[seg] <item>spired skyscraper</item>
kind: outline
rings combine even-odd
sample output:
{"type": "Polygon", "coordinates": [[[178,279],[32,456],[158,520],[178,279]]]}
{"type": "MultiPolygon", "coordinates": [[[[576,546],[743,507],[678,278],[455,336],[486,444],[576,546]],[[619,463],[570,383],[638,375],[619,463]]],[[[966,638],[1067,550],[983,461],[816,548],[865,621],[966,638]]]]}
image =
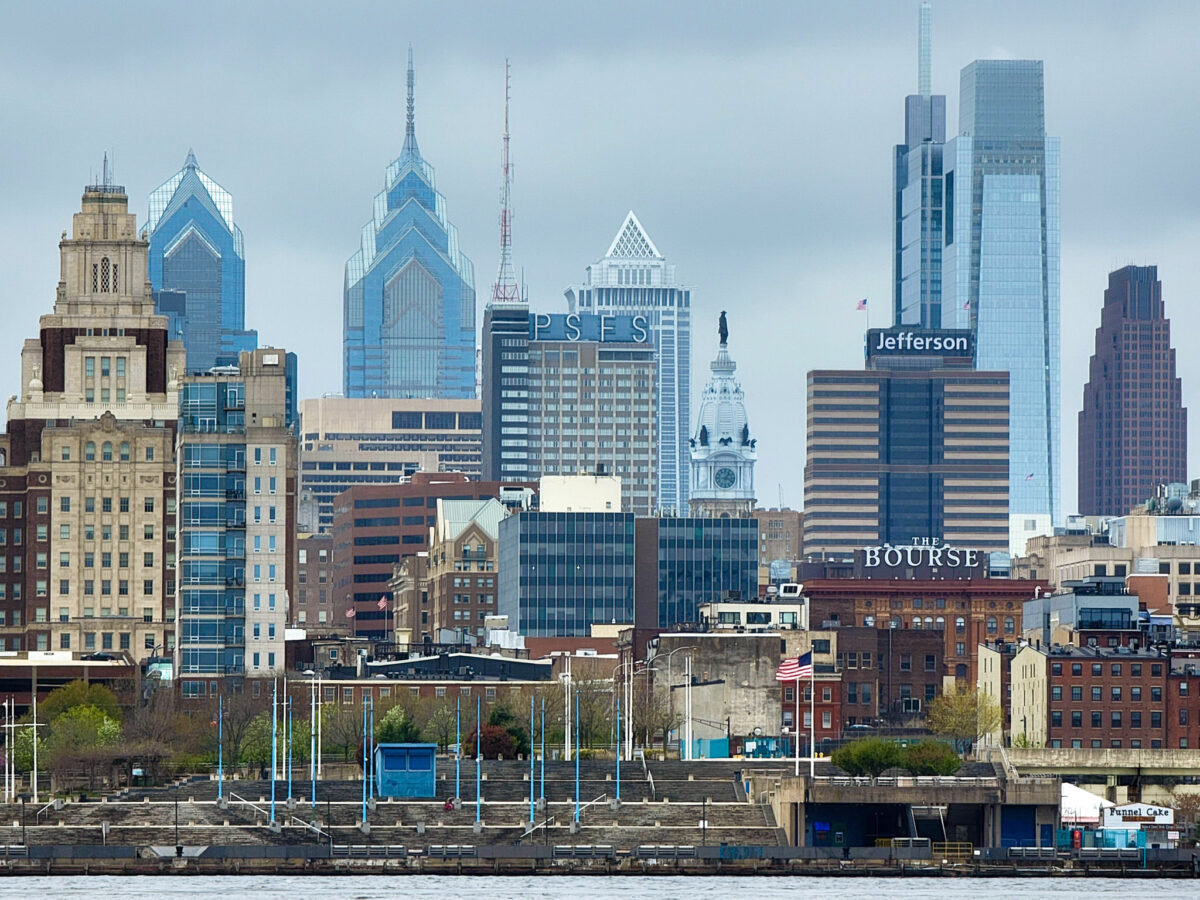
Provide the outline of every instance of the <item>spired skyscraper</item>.
{"type": "Polygon", "coordinates": [[[980,369],[1010,373],[1010,547],[1014,553],[1023,553],[1028,536],[1047,533],[1060,518],[1060,350],[1059,141],[1044,133],[1043,62],[1030,60],[984,60],[972,62],[961,73],[959,135],[945,145],[945,244],[942,254],[942,328],[970,328],[976,333],[976,367],[980,369]]]}
{"type": "Polygon", "coordinates": [[[905,141],[894,150],[894,256],[893,321],[895,325],[937,329],[941,327],[942,279],[941,259],[944,240],[945,208],[943,157],[945,138],[946,96],[931,94],[931,8],[927,2],[920,7],[918,93],[905,99],[905,141]]]}
{"type": "Polygon", "coordinates": [[[1166,318],[1156,266],[1127,266],[1110,274],[1083,401],[1078,423],[1078,512],[1084,515],[1122,516],[1153,494],[1158,484],[1187,481],[1187,412],[1182,403],[1181,381],[1176,374],[1176,357],[1170,343],[1170,321],[1166,318]]]}
{"type": "Polygon", "coordinates": [[[475,297],[473,264],[459,251],[457,231],[446,217],[444,197],[436,190],[433,168],[420,156],[414,126],[414,74],[410,49],[406,133],[401,155],[387,167],[384,190],[375,196],[372,220],[363,227],[360,248],[346,263],[344,297],[344,392],[347,397],[426,398],[471,398],[475,396],[475,297]]]}
{"type": "Polygon", "coordinates": [[[657,354],[658,376],[657,420],[658,430],[658,468],[656,509],[683,515],[687,510],[690,453],[688,431],[690,427],[690,289],[677,284],[675,269],[656,248],[634,213],[630,211],[604,257],[586,268],[586,282],[565,291],[571,313],[643,315],[648,318],[657,354]]]}
{"type": "Polygon", "coordinates": [[[157,314],[167,315],[170,337],[185,342],[187,371],[206,371],[213,366],[236,365],[241,351],[253,351],[257,346],[257,331],[245,330],[245,269],[242,231],[234,221],[232,195],[199,168],[194,153],[189,150],[183,168],[151,193],[147,219],[140,236],[149,242],[149,274],[157,314]]]}

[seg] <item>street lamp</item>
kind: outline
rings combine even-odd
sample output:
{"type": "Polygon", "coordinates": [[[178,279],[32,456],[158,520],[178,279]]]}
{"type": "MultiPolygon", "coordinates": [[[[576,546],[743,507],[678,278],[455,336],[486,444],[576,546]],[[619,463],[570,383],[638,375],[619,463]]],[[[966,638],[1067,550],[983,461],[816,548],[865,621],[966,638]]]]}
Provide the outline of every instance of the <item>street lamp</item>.
{"type": "MultiPolygon", "coordinates": [[[[698,648],[694,646],[677,647],[666,654],[667,662],[667,677],[668,681],[667,685],[668,701],[668,717],[673,719],[673,688],[671,672],[671,657],[676,653],[683,651],[693,651],[698,648]]],[[[666,755],[667,748],[664,745],[664,759],[666,755]]],[[[681,759],[684,758],[681,752],[681,759]]]]}

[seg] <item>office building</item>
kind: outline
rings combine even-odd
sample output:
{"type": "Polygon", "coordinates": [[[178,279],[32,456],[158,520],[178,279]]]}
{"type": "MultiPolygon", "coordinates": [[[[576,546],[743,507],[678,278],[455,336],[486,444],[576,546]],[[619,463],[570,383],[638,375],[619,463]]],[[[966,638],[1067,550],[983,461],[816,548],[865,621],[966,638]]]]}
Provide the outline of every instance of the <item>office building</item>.
{"type": "Polygon", "coordinates": [[[394,570],[405,558],[429,552],[431,535],[437,523],[436,509],[439,498],[467,501],[500,497],[500,483],[471,481],[463,473],[416,473],[400,484],[354,486],[336,499],[333,526],[333,615],[347,618],[355,636],[377,641],[392,639],[394,602],[387,587],[395,574],[394,570]]]}
{"type": "Polygon", "coordinates": [[[333,544],[332,535],[328,533],[308,533],[301,531],[296,535],[296,588],[293,601],[289,606],[290,626],[306,629],[310,634],[322,635],[345,634],[349,632],[351,623],[344,616],[332,615],[336,608],[332,603],[332,556],[333,544]]]}
{"type": "Polygon", "coordinates": [[[485,630],[485,619],[497,613],[497,563],[500,522],[510,511],[494,497],[483,500],[437,500],[436,519],[429,552],[428,585],[433,631],[438,642],[457,643],[460,637],[470,636],[481,643],[485,630]]]}
{"type": "Polygon", "coordinates": [[[928,329],[941,328],[942,280],[941,260],[946,218],[943,161],[945,142],[946,96],[931,94],[932,17],[930,4],[926,2],[920,6],[919,33],[918,93],[905,98],[905,140],[894,149],[893,194],[894,198],[893,325],[928,329]]]}
{"type": "Polygon", "coordinates": [[[675,267],[667,263],[631,210],[603,258],[587,267],[585,282],[565,291],[571,313],[642,316],[648,320],[657,360],[656,399],[657,481],[654,492],[657,509],[683,514],[687,511],[689,455],[691,347],[691,290],[677,283],[675,267]]]}
{"type": "Polygon", "coordinates": [[[959,129],[944,153],[946,218],[942,268],[942,328],[971,328],[976,338],[975,362],[980,371],[1008,371],[1011,407],[1009,461],[1011,540],[1017,553],[1030,535],[1048,533],[1060,520],[1060,359],[1059,142],[1044,132],[1043,62],[1027,60],[979,60],[961,71],[959,129]]]}
{"type": "Polygon", "coordinates": [[[807,424],[807,457],[805,467],[804,539],[806,554],[849,554],[858,547],[929,540],[995,551],[1009,551],[1009,373],[976,371],[971,367],[972,339],[966,330],[915,331],[872,328],[867,335],[867,368],[863,371],[813,371],[808,374],[807,424]]]}
{"type": "Polygon", "coordinates": [[[700,604],[726,599],[735,600],[757,596],[757,521],[749,518],[639,518],[630,513],[590,512],[522,512],[500,521],[499,612],[509,618],[510,627],[529,637],[588,637],[593,624],[632,624],[638,629],[658,629],[700,621],[700,604]]]}
{"type": "MultiPolygon", "coordinates": [[[[857,550],[851,562],[814,562],[801,565],[799,575],[809,602],[810,629],[840,631],[850,626],[878,629],[887,640],[887,632],[904,630],[937,632],[943,646],[938,661],[940,676],[975,684],[978,672],[977,645],[1000,640],[1015,642],[1020,636],[1023,602],[1046,590],[1045,582],[997,577],[986,551],[970,548],[911,544],[903,547],[879,546],[857,550]]],[[[895,692],[890,699],[901,699],[902,694],[895,692]]]]}
{"type": "Polygon", "coordinates": [[[742,389],[735,377],[736,366],[727,350],[728,334],[726,314],[722,311],[719,321],[719,351],[711,366],[712,375],[703,393],[698,413],[696,429],[690,442],[691,470],[690,509],[694,516],[749,517],[755,508],[754,465],[756,461],[756,439],[751,438],[742,389]]]}
{"type": "Polygon", "coordinates": [[[481,469],[481,419],[478,399],[398,400],[367,398],[323,397],[301,401],[301,493],[316,506],[316,527],[323,532],[332,527],[336,495],[356,485],[396,484],[418,471],[434,474],[456,472],[478,479],[481,469]]]}
{"type": "Polygon", "coordinates": [[[213,366],[237,365],[240,351],[252,351],[257,345],[257,331],[245,330],[245,264],[242,232],[234,220],[232,195],[199,168],[194,154],[189,150],[183,168],[151,193],[147,219],[141,234],[149,243],[149,274],[158,313],[168,315],[171,337],[185,342],[188,372],[205,371],[213,366]]]}
{"type": "Polygon", "coordinates": [[[175,536],[174,438],[177,412],[176,379],[184,364],[183,344],[169,339],[166,317],[155,314],[146,276],[148,244],[139,239],[124,187],[113,183],[106,159],[101,181],[84,189],[81,207],[59,244],[61,275],[52,312],[39,318],[39,336],[23,342],[19,394],[8,401],[6,431],[0,438],[0,564],[0,641],[5,651],[127,652],[137,662],[159,657],[174,644],[175,536]]]}
{"type": "Polygon", "coordinates": [[[538,476],[530,466],[529,452],[530,410],[528,373],[529,309],[527,302],[490,303],[485,310],[482,336],[481,407],[483,426],[482,438],[483,478],[495,481],[526,481],[538,476]]]}
{"type": "Polygon", "coordinates": [[[753,511],[754,518],[758,520],[760,533],[759,556],[759,567],[770,566],[771,562],[796,560],[801,557],[803,549],[803,511],[784,508],[760,508],[753,511]]]}
{"type": "MultiPolygon", "coordinates": [[[[607,474],[621,478],[623,510],[647,516],[657,510],[658,464],[655,414],[657,382],[655,353],[648,316],[601,313],[560,314],[526,313],[526,335],[518,339],[508,327],[485,338],[485,345],[503,346],[503,364],[521,372],[494,378],[485,363],[484,404],[491,412],[484,416],[484,446],[498,448],[488,470],[507,482],[523,471],[533,478],[548,475],[607,474]],[[509,403],[515,391],[521,411],[509,403]]],[[[493,305],[492,312],[509,311],[516,307],[493,305]]]]}
{"type": "Polygon", "coordinates": [[[1187,412],[1182,403],[1181,381],[1176,374],[1176,359],[1155,266],[1127,266],[1110,274],[1089,373],[1078,423],[1078,512],[1083,515],[1122,516],[1151,496],[1159,484],[1187,481],[1187,412]]]}
{"type": "Polygon", "coordinates": [[[346,264],[344,296],[344,394],[348,397],[415,398],[473,398],[475,394],[475,295],[473,265],[459,250],[457,231],[446,217],[444,197],[436,191],[433,168],[422,158],[416,141],[414,117],[414,75],[410,50],[406,133],[401,155],[387,167],[384,190],[375,196],[372,219],[362,229],[361,246],[346,264]]]}
{"type": "Polygon", "coordinates": [[[289,602],[295,591],[296,437],[286,424],[286,372],[284,351],[266,348],[240,354],[239,365],[186,376],[180,389],[178,475],[180,585],[177,610],[180,627],[178,662],[183,696],[204,696],[216,676],[235,678],[279,675],[285,670],[284,631],[289,621],[289,602]]]}

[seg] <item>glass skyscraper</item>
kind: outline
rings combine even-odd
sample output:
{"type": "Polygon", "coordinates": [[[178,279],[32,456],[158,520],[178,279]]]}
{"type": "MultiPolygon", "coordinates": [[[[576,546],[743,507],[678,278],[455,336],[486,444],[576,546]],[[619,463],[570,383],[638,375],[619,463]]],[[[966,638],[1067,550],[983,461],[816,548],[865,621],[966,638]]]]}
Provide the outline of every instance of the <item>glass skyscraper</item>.
{"type": "Polygon", "coordinates": [[[945,145],[946,221],[942,268],[942,327],[975,330],[977,369],[1010,372],[1010,542],[1014,552],[1023,552],[1027,537],[1046,532],[1059,520],[1060,460],[1060,359],[1059,142],[1044,133],[1043,62],[1028,60],[987,60],[973,62],[961,72],[959,135],[945,145]]]}
{"type": "Polygon", "coordinates": [[[150,193],[148,217],[140,235],[149,242],[149,276],[154,294],[156,313],[168,316],[170,338],[183,340],[186,350],[186,365],[189,372],[206,371],[213,366],[237,365],[239,352],[255,350],[258,332],[245,329],[245,284],[243,234],[234,220],[232,196],[198,167],[194,153],[189,151],[182,169],[150,193]]]}
{"type": "Polygon", "coordinates": [[[648,236],[635,214],[630,211],[604,257],[587,268],[586,282],[565,292],[572,313],[645,315],[649,321],[658,359],[658,475],[657,502],[659,509],[685,514],[689,487],[690,371],[690,289],[677,284],[674,265],[669,265],[648,236]]]}
{"type": "Polygon", "coordinates": [[[349,397],[425,398],[471,398],[475,397],[475,297],[473,264],[459,251],[457,231],[446,217],[444,197],[435,189],[434,169],[421,157],[415,135],[412,57],[410,51],[406,134],[401,155],[387,167],[384,190],[375,196],[372,220],[363,227],[360,248],[346,263],[344,297],[344,394],[349,397]]]}
{"type": "Polygon", "coordinates": [[[931,57],[931,14],[929,4],[924,2],[920,9],[918,94],[907,96],[905,102],[905,142],[894,149],[894,253],[893,324],[935,329],[941,328],[941,260],[945,222],[943,168],[946,104],[945,95],[931,95],[930,61],[931,57]]]}

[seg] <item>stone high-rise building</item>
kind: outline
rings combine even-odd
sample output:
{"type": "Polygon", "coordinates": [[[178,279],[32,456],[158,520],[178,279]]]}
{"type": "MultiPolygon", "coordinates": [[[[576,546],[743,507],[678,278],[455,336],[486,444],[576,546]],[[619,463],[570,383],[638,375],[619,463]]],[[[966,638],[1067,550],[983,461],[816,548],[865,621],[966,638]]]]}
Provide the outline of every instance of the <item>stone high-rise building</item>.
{"type": "Polygon", "coordinates": [[[5,650],[127,651],[135,661],[164,654],[174,646],[175,543],[175,432],[177,416],[177,379],[184,369],[184,345],[168,338],[167,317],[155,314],[147,272],[148,243],[139,238],[124,188],[112,183],[106,161],[101,182],[85,188],[81,209],[60,241],[61,272],[52,313],[40,318],[38,338],[27,339],[22,349],[21,394],[8,402],[6,432],[0,439],[0,562],[0,646],[5,650]]]}
{"type": "Polygon", "coordinates": [[[1181,380],[1176,376],[1175,352],[1170,345],[1170,323],[1166,316],[1156,266],[1127,266],[1109,275],[1088,381],[1079,418],[1078,447],[1078,512],[1084,515],[1122,516],[1152,495],[1157,484],[1187,481],[1187,412],[1182,403],[1181,380]]]}

